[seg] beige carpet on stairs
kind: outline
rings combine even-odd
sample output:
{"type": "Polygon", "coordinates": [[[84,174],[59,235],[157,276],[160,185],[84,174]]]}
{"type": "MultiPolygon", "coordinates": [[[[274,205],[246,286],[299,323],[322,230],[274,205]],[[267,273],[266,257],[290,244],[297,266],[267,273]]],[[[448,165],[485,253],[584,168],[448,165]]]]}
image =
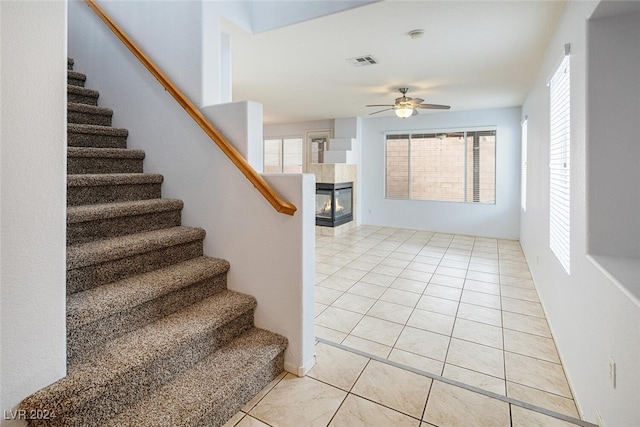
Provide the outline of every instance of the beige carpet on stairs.
{"type": "Polygon", "coordinates": [[[225,282],[230,265],[226,260],[208,257],[203,252],[204,229],[181,225],[182,201],[161,198],[162,175],[143,173],[144,150],[126,149],[127,130],[111,128],[112,109],[98,106],[99,92],[84,87],[88,76],[73,70],[73,62],[70,58],[68,69],[67,315],[67,376],[25,399],[19,407],[34,416],[27,423],[32,426],[220,426],[283,370],[286,338],[254,327],[255,298],[228,290],[225,282]]]}

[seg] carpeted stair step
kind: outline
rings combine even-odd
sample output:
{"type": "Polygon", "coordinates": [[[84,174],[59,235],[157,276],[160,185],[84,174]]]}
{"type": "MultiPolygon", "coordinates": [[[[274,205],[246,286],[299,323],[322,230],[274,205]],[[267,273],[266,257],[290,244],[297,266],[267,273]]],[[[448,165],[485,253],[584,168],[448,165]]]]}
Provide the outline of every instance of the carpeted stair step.
{"type": "Polygon", "coordinates": [[[85,74],[70,70],[67,71],[68,78],[67,83],[68,81],[68,85],[72,85],[84,87],[85,85],[86,80],[86,76],[85,74]]]}
{"type": "Polygon", "coordinates": [[[70,102],[91,105],[97,105],[98,100],[99,96],[99,92],[95,90],[79,86],[73,85],[68,85],[67,90],[67,101],[70,102]]]}
{"type": "Polygon", "coordinates": [[[67,119],[68,123],[74,123],[89,124],[105,126],[111,126],[112,120],[113,110],[109,108],[82,104],[70,102],[67,102],[67,119]]]}
{"type": "Polygon", "coordinates": [[[287,344],[286,338],[257,328],[253,328],[191,367],[157,390],[136,403],[104,424],[105,427],[129,426],[134,427],[162,427],[221,426],[283,370],[283,354],[287,344]]]}
{"type": "Polygon", "coordinates": [[[68,147],[67,154],[67,174],[95,174],[118,173],[143,173],[143,161],[146,153],[142,150],[118,148],[71,147],[68,147]]]}
{"type": "Polygon", "coordinates": [[[136,200],[160,198],[163,176],[158,174],[138,173],[131,174],[80,174],[67,176],[67,206],[75,206],[89,204],[97,204],[136,200]]]}
{"type": "Polygon", "coordinates": [[[105,148],[126,148],[128,133],[128,129],[115,128],[104,126],[81,124],[69,123],[67,126],[68,130],[67,137],[67,145],[70,147],[78,147],[82,146],[86,147],[105,148]]]}
{"type": "Polygon", "coordinates": [[[143,173],[144,151],[127,149],[128,130],[111,128],[113,110],[98,106],[99,92],[85,88],[86,75],[73,71],[74,61],[68,57],[67,258],[67,376],[22,401],[19,408],[29,414],[44,410],[55,414],[55,419],[29,419],[29,426],[101,426],[105,425],[168,426],[221,425],[283,370],[287,339],[253,327],[256,298],[226,290],[229,262],[203,255],[204,229],[180,226],[182,201],[161,198],[162,175],[143,173]]]}
{"type": "Polygon", "coordinates": [[[76,364],[93,348],[148,324],[226,289],[226,275],[230,264],[225,260],[208,257],[200,257],[71,295],[67,299],[67,362],[69,366],[76,364]]]}
{"type": "Polygon", "coordinates": [[[205,230],[198,228],[180,226],[105,239],[75,245],[67,246],[67,295],[93,288],[115,281],[161,268],[203,255],[203,240],[205,236],[205,230]]]}
{"type": "Polygon", "coordinates": [[[139,200],[113,203],[74,206],[67,208],[67,245],[89,242],[89,241],[177,226],[181,224],[181,211],[183,204],[182,200],[160,199],[139,200]]]}
{"type": "Polygon", "coordinates": [[[253,297],[225,290],[164,318],[116,339],[101,347],[97,347],[91,358],[72,367],[64,378],[26,398],[19,407],[28,411],[45,408],[56,413],[54,421],[47,420],[41,425],[54,426],[81,426],[86,427],[102,425],[106,420],[160,387],[181,372],[251,328],[256,301],[253,297]]]}

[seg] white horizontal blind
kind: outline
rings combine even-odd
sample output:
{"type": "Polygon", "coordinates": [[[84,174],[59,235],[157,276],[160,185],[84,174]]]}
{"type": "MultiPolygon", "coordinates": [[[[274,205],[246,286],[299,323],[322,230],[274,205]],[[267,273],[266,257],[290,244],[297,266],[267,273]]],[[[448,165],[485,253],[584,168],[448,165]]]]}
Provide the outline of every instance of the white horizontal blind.
{"type": "Polygon", "coordinates": [[[526,212],[527,190],[527,150],[528,140],[527,142],[528,134],[528,121],[525,117],[525,119],[522,123],[521,150],[521,205],[522,209],[526,212]]]}
{"type": "Polygon", "coordinates": [[[286,138],[282,140],[282,173],[302,173],[303,153],[302,138],[286,138]]]}
{"type": "Polygon", "coordinates": [[[566,55],[550,81],[550,247],[568,274],[570,274],[570,59],[570,55],[566,55]]]}
{"type": "Polygon", "coordinates": [[[263,159],[264,165],[264,169],[263,169],[265,173],[282,173],[282,143],[281,139],[265,139],[264,142],[264,154],[263,159]]]}
{"type": "Polygon", "coordinates": [[[465,130],[433,133],[387,134],[385,151],[385,198],[394,199],[419,200],[496,204],[496,139],[497,133],[495,129],[485,130],[465,130]]]}
{"type": "Polygon", "coordinates": [[[264,155],[263,160],[265,173],[302,173],[302,154],[303,150],[302,143],[302,138],[283,138],[279,139],[264,139],[264,155]]]}

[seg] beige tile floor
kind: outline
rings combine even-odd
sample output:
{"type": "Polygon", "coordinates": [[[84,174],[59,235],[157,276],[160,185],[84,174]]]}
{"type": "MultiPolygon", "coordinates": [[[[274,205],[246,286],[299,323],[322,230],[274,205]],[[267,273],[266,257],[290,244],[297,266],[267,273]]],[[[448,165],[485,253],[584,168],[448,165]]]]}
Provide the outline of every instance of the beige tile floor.
{"type": "Polygon", "coordinates": [[[285,373],[277,378],[227,423],[226,427],[269,426],[453,426],[507,426],[511,427],[592,425],[578,419],[578,413],[525,260],[518,242],[514,241],[378,227],[364,226],[335,237],[316,236],[316,333],[318,337],[316,365],[304,379],[285,373]]]}
{"type": "Polygon", "coordinates": [[[434,374],[576,417],[578,413],[526,262],[518,241],[379,227],[363,226],[337,237],[316,236],[316,336],[434,374]]]}
{"type": "Polygon", "coordinates": [[[548,427],[595,426],[578,420],[562,419],[558,416],[507,398],[500,399],[452,383],[444,378],[436,379],[392,365],[387,360],[367,357],[320,341],[316,346],[317,363],[306,377],[300,378],[284,372],[238,412],[224,427],[250,427],[278,426],[289,427],[315,426],[350,427],[470,427],[524,427],[541,426],[548,427]]]}

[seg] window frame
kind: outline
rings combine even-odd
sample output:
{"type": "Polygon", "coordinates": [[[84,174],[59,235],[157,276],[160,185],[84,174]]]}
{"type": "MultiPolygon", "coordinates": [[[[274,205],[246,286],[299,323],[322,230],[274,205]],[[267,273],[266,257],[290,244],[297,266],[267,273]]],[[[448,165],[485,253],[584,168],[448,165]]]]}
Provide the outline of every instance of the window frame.
{"type": "Polygon", "coordinates": [[[480,127],[456,128],[432,130],[413,130],[391,131],[384,132],[384,193],[383,198],[389,200],[402,200],[420,202],[433,202],[460,203],[480,205],[496,205],[498,197],[497,194],[497,169],[498,147],[498,126],[478,126],[480,127]],[[412,166],[411,151],[411,139],[412,135],[456,134],[461,132],[465,141],[464,158],[464,164],[462,175],[464,182],[463,192],[464,200],[429,199],[415,198],[411,198],[411,170],[412,166]],[[493,177],[493,201],[487,202],[469,200],[468,194],[467,177],[468,170],[467,157],[467,139],[470,137],[466,134],[473,132],[494,132],[494,141],[493,158],[494,162],[493,177]],[[408,141],[407,152],[408,157],[407,166],[407,188],[406,197],[389,197],[387,193],[389,173],[388,172],[388,146],[389,136],[397,136],[407,136],[408,141]]]}

